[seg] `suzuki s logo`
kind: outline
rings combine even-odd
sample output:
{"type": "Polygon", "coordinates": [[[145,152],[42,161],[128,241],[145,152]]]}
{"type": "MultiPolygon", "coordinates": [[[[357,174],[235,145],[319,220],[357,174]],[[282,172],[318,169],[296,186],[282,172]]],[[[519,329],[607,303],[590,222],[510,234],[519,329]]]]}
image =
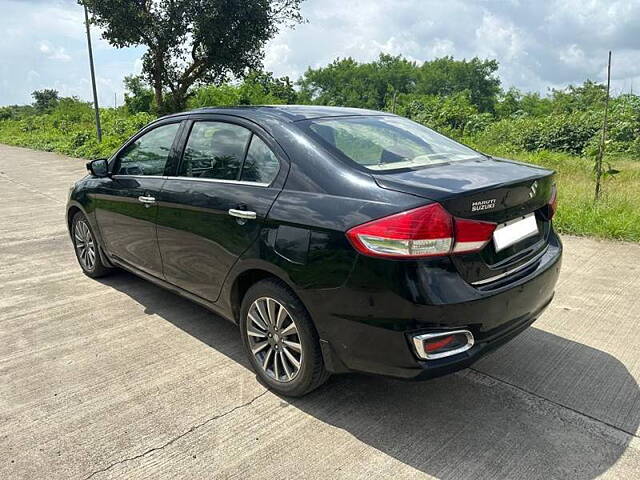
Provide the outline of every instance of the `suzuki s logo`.
{"type": "Polygon", "coordinates": [[[472,202],[471,206],[471,210],[472,212],[492,209],[495,208],[496,204],[496,199],[486,199],[488,200],[484,200],[473,202],[472,202]]]}
{"type": "Polygon", "coordinates": [[[529,197],[530,199],[535,197],[537,193],[538,187],[538,182],[536,181],[534,181],[530,188],[529,195],[529,197]]]}

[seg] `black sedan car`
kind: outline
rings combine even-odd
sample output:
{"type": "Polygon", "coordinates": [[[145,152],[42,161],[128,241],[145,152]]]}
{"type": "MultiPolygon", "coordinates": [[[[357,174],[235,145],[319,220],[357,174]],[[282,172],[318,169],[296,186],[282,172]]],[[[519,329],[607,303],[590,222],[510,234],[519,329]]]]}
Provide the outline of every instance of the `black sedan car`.
{"type": "Polygon", "coordinates": [[[409,379],[429,378],[464,368],[527,328],[551,301],[560,269],[562,245],[551,224],[557,203],[553,171],[484,155],[405,118],[381,112],[354,109],[305,106],[262,106],[258,107],[208,108],[160,118],[135,135],[113,157],[88,163],[90,174],[72,186],[67,207],[68,226],[80,265],[89,277],[99,277],[119,266],[188,298],[238,324],[247,355],[260,380],[274,390],[284,395],[301,396],[322,384],[330,373],[358,371],[409,379]]]}

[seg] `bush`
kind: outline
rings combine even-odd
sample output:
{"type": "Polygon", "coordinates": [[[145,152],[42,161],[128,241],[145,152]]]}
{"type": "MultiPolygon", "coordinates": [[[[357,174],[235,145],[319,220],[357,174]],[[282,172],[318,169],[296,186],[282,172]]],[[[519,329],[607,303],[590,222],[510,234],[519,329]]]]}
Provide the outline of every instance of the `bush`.
{"type": "MultiPolygon", "coordinates": [[[[479,113],[478,108],[472,103],[468,90],[445,97],[432,95],[410,94],[397,95],[395,108],[395,112],[439,131],[456,136],[482,131],[493,121],[493,115],[489,113],[479,113]]],[[[393,110],[393,99],[387,106],[387,110],[393,110]]]]}
{"type": "Polygon", "coordinates": [[[503,119],[489,126],[479,134],[477,141],[486,144],[507,144],[525,151],[553,150],[575,154],[581,154],[592,139],[600,130],[601,121],[598,115],[590,113],[582,114],[561,114],[543,117],[526,117],[511,119],[503,119]]]}
{"type": "Polygon", "coordinates": [[[48,113],[37,115],[11,115],[0,122],[0,142],[47,151],[53,151],[77,157],[94,158],[109,156],[126,140],[156,117],[147,113],[128,114],[126,109],[101,109],[101,115],[103,134],[103,143],[97,143],[94,114],[91,105],[73,98],[64,98],[48,113]]]}

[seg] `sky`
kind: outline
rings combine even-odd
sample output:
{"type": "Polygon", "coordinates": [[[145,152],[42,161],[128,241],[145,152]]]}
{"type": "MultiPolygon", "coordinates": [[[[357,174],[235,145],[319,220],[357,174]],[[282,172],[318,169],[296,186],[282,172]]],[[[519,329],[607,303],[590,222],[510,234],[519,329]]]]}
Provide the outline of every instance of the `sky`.
{"type": "MultiPolygon", "coordinates": [[[[587,80],[606,81],[607,51],[613,50],[612,89],[616,93],[640,90],[640,0],[309,0],[303,3],[302,14],[308,20],[294,29],[284,29],[266,46],[264,64],[266,70],[296,79],[309,67],[322,67],[337,57],[352,57],[359,61],[372,61],[382,52],[406,57],[419,62],[447,55],[460,59],[477,57],[497,59],[500,64],[499,74],[504,88],[514,86],[523,90],[544,93],[550,88],[560,88],[587,80]]],[[[91,99],[91,91],[82,8],[73,0],[0,0],[0,32],[4,33],[0,48],[0,105],[30,103],[32,90],[55,87],[64,97],[74,95],[87,100],[91,99]]],[[[122,104],[124,89],[122,84],[123,76],[139,72],[143,47],[116,49],[100,38],[100,31],[93,30],[94,53],[100,105],[122,104]]]]}

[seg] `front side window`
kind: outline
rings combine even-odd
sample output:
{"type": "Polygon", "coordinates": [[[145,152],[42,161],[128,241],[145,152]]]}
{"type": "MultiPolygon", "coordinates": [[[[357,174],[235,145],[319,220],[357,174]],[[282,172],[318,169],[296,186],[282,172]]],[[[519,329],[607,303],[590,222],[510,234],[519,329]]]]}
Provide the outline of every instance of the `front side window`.
{"type": "Polygon", "coordinates": [[[193,126],[184,153],[179,174],[181,176],[227,180],[238,180],[251,133],[248,129],[237,125],[220,122],[196,122],[193,126]]]}
{"type": "Polygon", "coordinates": [[[464,160],[480,157],[479,153],[426,127],[401,117],[383,116],[362,116],[358,117],[312,120],[307,123],[307,127],[314,136],[349,159],[370,170],[377,171],[418,167],[464,160]]]}
{"type": "Polygon", "coordinates": [[[143,135],[127,146],[123,152],[118,156],[118,165],[116,174],[123,175],[129,175],[160,176],[164,175],[165,168],[173,142],[179,128],[179,122],[166,125],[160,126],[143,135]]]}

